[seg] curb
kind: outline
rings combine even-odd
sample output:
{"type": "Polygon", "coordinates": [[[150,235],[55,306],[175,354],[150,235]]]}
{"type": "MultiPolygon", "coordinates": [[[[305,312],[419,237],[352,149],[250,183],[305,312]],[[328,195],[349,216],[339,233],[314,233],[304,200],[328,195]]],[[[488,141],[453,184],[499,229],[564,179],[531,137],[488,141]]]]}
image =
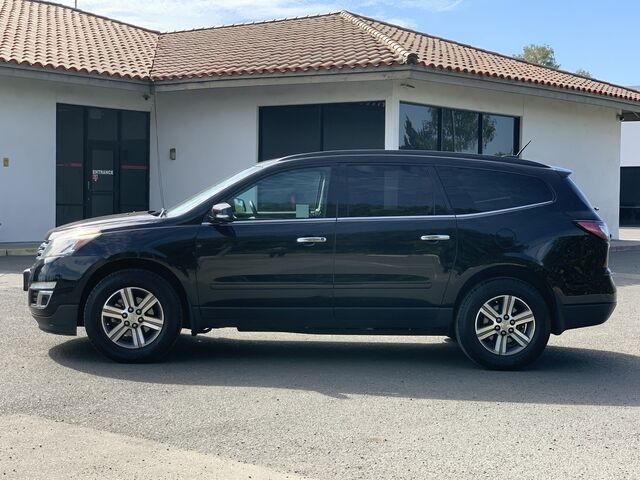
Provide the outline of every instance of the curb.
{"type": "Polygon", "coordinates": [[[37,248],[11,248],[9,249],[0,249],[0,256],[30,256],[35,257],[37,253],[37,248]]]}
{"type": "Polygon", "coordinates": [[[640,251],[640,243],[636,244],[630,245],[614,245],[610,246],[610,252],[614,253],[619,252],[640,251]]]}

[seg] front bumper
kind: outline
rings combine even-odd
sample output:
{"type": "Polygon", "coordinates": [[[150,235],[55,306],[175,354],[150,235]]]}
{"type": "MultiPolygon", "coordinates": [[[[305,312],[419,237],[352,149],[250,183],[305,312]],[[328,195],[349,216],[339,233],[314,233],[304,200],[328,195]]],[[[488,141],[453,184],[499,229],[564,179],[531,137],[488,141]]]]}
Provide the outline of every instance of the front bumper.
{"type": "Polygon", "coordinates": [[[33,317],[37,322],[40,329],[46,332],[55,334],[76,336],[77,332],[78,305],[60,305],[53,314],[46,316],[40,315],[36,315],[32,308],[31,313],[33,317]]]}
{"type": "MultiPolygon", "coordinates": [[[[40,329],[46,332],[63,335],[77,335],[78,305],[62,305],[52,306],[54,309],[48,307],[49,302],[54,290],[46,290],[46,285],[40,282],[45,288],[41,289],[37,288],[37,283],[32,282],[32,274],[31,269],[23,270],[23,290],[28,292],[28,300],[30,312],[33,317],[37,322],[40,329]]],[[[53,284],[53,288],[55,288],[55,283],[49,282],[53,284]]]]}

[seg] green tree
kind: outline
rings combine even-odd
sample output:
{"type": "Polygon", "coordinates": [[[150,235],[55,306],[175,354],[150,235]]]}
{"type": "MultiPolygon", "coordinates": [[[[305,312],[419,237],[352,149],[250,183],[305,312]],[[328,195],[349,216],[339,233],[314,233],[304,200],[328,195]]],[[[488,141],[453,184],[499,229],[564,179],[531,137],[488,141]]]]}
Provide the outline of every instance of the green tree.
{"type": "Polygon", "coordinates": [[[522,53],[514,55],[515,58],[538,64],[544,66],[557,69],[560,68],[560,64],[557,63],[555,57],[554,49],[548,45],[543,45],[531,44],[524,47],[522,53]]]}
{"type": "Polygon", "coordinates": [[[578,69],[577,69],[575,73],[578,75],[589,78],[593,78],[590,72],[584,69],[580,68],[578,69]]]}

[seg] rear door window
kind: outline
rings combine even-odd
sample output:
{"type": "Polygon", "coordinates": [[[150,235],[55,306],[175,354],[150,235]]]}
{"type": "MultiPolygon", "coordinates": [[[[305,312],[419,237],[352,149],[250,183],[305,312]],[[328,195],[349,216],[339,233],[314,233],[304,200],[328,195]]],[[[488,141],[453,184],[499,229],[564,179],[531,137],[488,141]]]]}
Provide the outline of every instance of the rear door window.
{"type": "Polygon", "coordinates": [[[532,176],[508,172],[470,168],[439,166],[437,170],[454,212],[459,215],[488,212],[543,203],[553,200],[553,195],[547,184],[542,180],[532,176]]]}
{"type": "Polygon", "coordinates": [[[429,167],[418,165],[346,165],[346,198],[339,208],[339,217],[417,216],[434,214],[434,189],[429,167]]]}

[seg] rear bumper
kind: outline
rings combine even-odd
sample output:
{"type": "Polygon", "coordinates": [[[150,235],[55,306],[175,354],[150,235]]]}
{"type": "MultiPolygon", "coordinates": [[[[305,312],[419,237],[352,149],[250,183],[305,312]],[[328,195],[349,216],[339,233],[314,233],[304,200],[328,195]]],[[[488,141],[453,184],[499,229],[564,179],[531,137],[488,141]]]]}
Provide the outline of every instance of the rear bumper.
{"type": "Polygon", "coordinates": [[[31,309],[31,313],[33,317],[37,322],[40,329],[46,332],[61,335],[71,335],[73,336],[77,334],[77,329],[78,305],[60,305],[53,314],[45,316],[34,313],[34,309],[31,309]]]}
{"type": "Polygon", "coordinates": [[[615,300],[610,302],[587,304],[565,305],[561,307],[560,316],[553,333],[559,334],[566,330],[598,325],[607,321],[615,309],[617,304],[615,300]]]}

